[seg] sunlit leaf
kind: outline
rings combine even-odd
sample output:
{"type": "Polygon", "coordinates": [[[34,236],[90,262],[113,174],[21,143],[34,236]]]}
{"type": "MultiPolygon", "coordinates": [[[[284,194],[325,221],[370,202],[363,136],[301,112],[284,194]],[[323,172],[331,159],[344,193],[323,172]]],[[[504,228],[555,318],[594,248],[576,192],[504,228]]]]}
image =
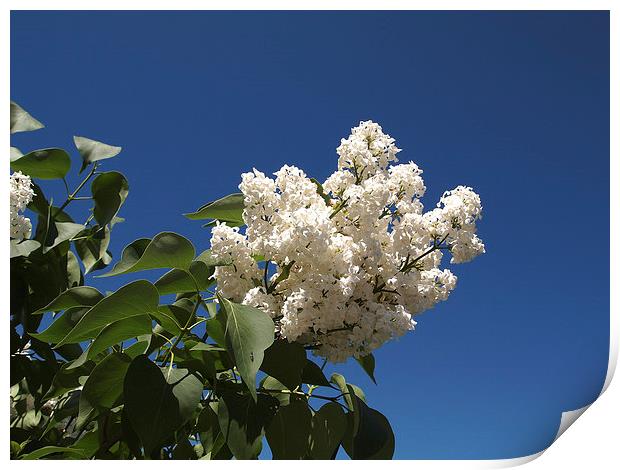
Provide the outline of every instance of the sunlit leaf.
{"type": "Polygon", "coordinates": [[[78,342],[95,337],[102,328],[115,321],[132,316],[144,314],[156,310],[159,298],[158,292],[152,284],[144,280],[138,280],[124,286],[103,299],[87,311],[70,332],[58,343],[57,347],[66,343],[78,342]]]}
{"type": "Polygon", "coordinates": [[[39,130],[45,126],[32,116],[15,102],[11,101],[10,104],[10,133],[12,134],[18,132],[39,130]]]}
{"type": "Polygon", "coordinates": [[[238,370],[252,397],[256,400],[256,393],[255,386],[256,374],[263,360],[264,352],[274,341],[274,324],[270,316],[261,310],[253,307],[234,303],[220,296],[219,297],[221,309],[217,316],[222,315],[225,326],[226,347],[233,357],[238,370]]]}
{"type": "Polygon", "coordinates": [[[188,218],[192,220],[198,220],[213,219],[228,223],[233,226],[238,225],[243,225],[244,223],[242,215],[244,207],[244,196],[240,193],[235,193],[211,202],[207,203],[194,212],[183,214],[188,218]]]}
{"type": "Polygon", "coordinates": [[[122,149],[121,147],[112,146],[101,142],[84,137],[74,136],[74,141],[75,145],[82,157],[83,163],[79,173],[81,173],[86,167],[90,163],[104,159],[111,158],[119,154],[122,149]]]}
{"type": "Polygon", "coordinates": [[[91,307],[103,299],[103,296],[96,288],[88,286],[80,286],[71,288],[62,293],[46,306],[33,313],[38,314],[50,311],[56,312],[74,307],[91,307]]]}
{"type": "Polygon", "coordinates": [[[71,161],[70,157],[64,150],[57,148],[48,148],[46,149],[36,150],[26,154],[17,159],[11,161],[10,166],[13,171],[19,171],[34,178],[43,179],[62,179],[68,172],[71,165],[71,161]]]}
{"type": "Polygon", "coordinates": [[[98,277],[104,277],[145,270],[161,268],[170,268],[187,269],[193,260],[195,253],[194,247],[190,241],[178,234],[171,232],[162,232],[151,239],[139,239],[133,242],[124,249],[122,255],[121,260],[114,266],[112,270],[98,277]]]}

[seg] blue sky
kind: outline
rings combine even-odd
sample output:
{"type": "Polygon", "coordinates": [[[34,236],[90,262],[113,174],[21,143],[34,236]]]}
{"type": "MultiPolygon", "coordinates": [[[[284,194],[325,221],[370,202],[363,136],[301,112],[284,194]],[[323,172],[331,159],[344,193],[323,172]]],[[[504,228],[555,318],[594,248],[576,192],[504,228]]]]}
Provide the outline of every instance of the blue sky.
{"type": "MultiPolygon", "coordinates": [[[[417,331],[376,351],[378,385],[374,386],[354,362],[333,367],[366,391],[369,404],[389,417],[396,435],[396,458],[459,459],[519,457],[544,449],[555,435],[562,411],[586,406],[599,394],[606,373],[609,335],[609,15],[603,12],[15,12],[11,14],[11,97],[48,126],[44,130],[15,135],[11,142],[23,151],[52,146],[72,149],[72,135],[82,135],[123,147],[123,152],[102,167],[122,171],[130,181],[130,193],[121,214],[127,221],[114,227],[111,247],[117,259],[123,246],[136,239],[171,229],[191,239],[199,250],[208,248],[209,232],[180,214],[236,190],[242,173],[254,167],[271,174],[285,164],[297,165],[318,179],[325,179],[337,165],[336,146],[360,120],[373,119],[398,141],[401,161],[414,160],[424,171],[427,207],[433,206],[443,191],[465,183],[480,193],[485,210],[479,229],[488,253],[471,263],[454,267],[460,283],[448,301],[418,317],[417,331]]],[[[115,289],[133,277],[87,280],[102,289],[115,289]]],[[[49,183],[47,192],[62,197],[62,186],[49,183]]],[[[82,218],[87,208],[75,204],[69,211],[82,218]]]]}

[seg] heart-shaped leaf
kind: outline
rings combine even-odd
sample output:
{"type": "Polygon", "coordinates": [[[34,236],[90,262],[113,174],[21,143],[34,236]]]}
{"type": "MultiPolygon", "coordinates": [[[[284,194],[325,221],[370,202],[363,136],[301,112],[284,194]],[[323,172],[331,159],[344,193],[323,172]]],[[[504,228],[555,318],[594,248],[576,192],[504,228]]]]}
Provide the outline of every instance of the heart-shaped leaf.
{"type": "Polygon", "coordinates": [[[32,131],[40,129],[44,127],[44,125],[32,116],[15,102],[11,101],[10,104],[10,133],[12,134],[17,132],[32,131]]]}
{"type": "Polygon", "coordinates": [[[138,280],[124,286],[103,299],[87,311],[68,334],[55,346],[57,347],[67,343],[74,343],[95,337],[102,328],[111,323],[124,318],[148,313],[157,310],[159,296],[157,290],[150,282],[143,280],[138,280]]]}
{"type": "Polygon", "coordinates": [[[133,360],[127,372],[124,383],[124,397],[125,409],[133,428],[144,446],[146,455],[150,455],[154,450],[172,436],[175,430],[185,423],[195,411],[198,405],[203,388],[202,382],[188,371],[184,369],[174,368],[161,369],[145,356],[141,354],[133,360]]]}
{"type": "Polygon", "coordinates": [[[324,405],[316,412],[312,418],[311,427],[311,435],[309,451],[309,456],[315,460],[325,460],[334,459],[338,448],[345,434],[347,427],[347,417],[339,404],[331,402],[324,405]]]}
{"type": "Polygon", "coordinates": [[[270,447],[274,459],[298,460],[303,458],[306,454],[308,450],[312,416],[306,401],[298,400],[291,400],[290,404],[279,408],[266,431],[266,437],[270,447]]]}
{"type": "Polygon", "coordinates": [[[33,313],[38,314],[51,311],[56,312],[74,307],[92,307],[102,299],[103,299],[103,295],[95,288],[88,286],[81,286],[71,288],[62,293],[46,306],[33,313]]]}
{"type": "Polygon", "coordinates": [[[137,315],[121,319],[108,325],[102,329],[88,349],[87,359],[92,359],[99,353],[116,344],[128,339],[152,333],[152,321],[149,315],[144,315],[137,315]]]}
{"type": "Polygon", "coordinates": [[[19,241],[11,238],[10,243],[10,258],[21,256],[27,257],[30,253],[36,250],[41,246],[39,242],[35,240],[27,240],[19,241]]]}
{"type": "Polygon", "coordinates": [[[253,398],[257,399],[255,387],[256,375],[263,360],[265,350],[273,343],[275,326],[270,316],[261,310],[253,307],[234,303],[218,295],[221,309],[216,318],[221,317],[219,321],[223,321],[227,349],[233,357],[242,379],[253,398]]]}
{"type": "Polygon", "coordinates": [[[361,398],[353,396],[357,425],[355,427],[353,417],[351,413],[347,413],[348,425],[342,444],[346,452],[352,459],[359,460],[365,460],[392,459],[395,446],[394,434],[387,418],[377,411],[367,406],[361,398]]]}
{"type": "Polygon", "coordinates": [[[302,372],[306,364],[306,353],[303,345],[295,342],[291,343],[284,339],[276,340],[266,351],[260,370],[277,379],[282,383],[290,390],[294,390],[301,382],[302,372]]]}
{"type": "Polygon", "coordinates": [[[172,232],[162,232],[151,239],[139,239],[133,242],[124,249],[120,261],[114,266],[112,270],[98,277],[106,277],[126,273],[159,268],[169,268],[188,269],[195,255],[195,251],[191,242],[182,236],[172,232]]]}
{"type": "Polygon", "coordinates": [[[93,214],[96,221],[102,226],[111,222],[126,199],[129,189],[129,185],[127,180],[123,174],[115,171],[101,173],[94,179],[91,187],[91,191],[94,202],[93,214]]]}
{"type": "Polygon", "coordinates": [[[11,161],[10,166],[13,171],[19,171],[34,178],[45,179],[62,179],[69,171],[71,164],[70,156],[63,150],[58,148],[48,148],[46,149],[36,150],[22,156],[15,160],[11,161]]]}
{"type": "Polygon", "coordinates": [[[74,136],[74,141],[75,145],[82,157],[83,163],[79,173],[81,173],[86,167],[90,163],[104,159],[111,158],[119,154],[122,149],[121,147],[112,146],[101,142],[84,137],[74,136]]]}
{"type": "Polygon", "coordinates": [[[262,438],[264,433],[277,409],[278,401],[272,396],[261,394],[256,401],[244,394],[231,392],[223,394],[218,403],[218,421],[226,443],[237,460],[256,459],[262,450],[262,438]]]}

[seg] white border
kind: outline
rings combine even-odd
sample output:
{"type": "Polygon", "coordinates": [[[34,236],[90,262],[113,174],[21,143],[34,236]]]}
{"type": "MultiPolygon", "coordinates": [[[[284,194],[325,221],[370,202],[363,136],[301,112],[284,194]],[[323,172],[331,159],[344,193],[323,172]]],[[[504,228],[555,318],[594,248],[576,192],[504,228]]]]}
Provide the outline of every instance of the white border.
{"type": "MultiPolygon", "coordinates": [[[[290,2],[269,0],[259,1],[232,1],[224,2],[177,0],[170,2],[155,0],[149,2],[129,0],[88,1],[65,0],[53,1],[53,9],[47,0],[9,0],[0,11],[0,22],[3,26],[1,58],[9,71],[10,32],[10,10],[204,10],[397,10],[610,10],[611,42],[610,56],[611,72],[610,83],[611,113],[610,127],[611,147],[610,171],[611,241],[620,239],[619,223],[620,187],[618,179],[620,175],[618,136],[619,127],[618,88],[620,77],[618,70],[618,33],[620,25],[620,8],[613,9],[615,2],[599,0],[581,1],[576,0],[500,1],[481,0],[473,1],[395,1],[351,0],[327,1],[323,0],[290,2]]],[[[421,468],[504,468],[529,463],[529,468],[582,468],[586,464],[595,469],[617,467],[611,463],[620,461],[613,417],[620,416],[620,389],[617,384],[610,386],[617,362],[619,329],[618,274],[619,249],[612,244],[610,248],[610,355],[607,375],[601,396],[590,406],[564,413],[556,439],[562,438],[543,452],[514,459],[496,460],[455,460],[447,461],[403,460],[391,462],[387,464],[421,468]],[[588,408],[588,412],[579,420],[580,424],[563,433],[588,408]]],[[[5,461],[9,461],[8,427],[2,426],[1,431],[5,461]]],[[[0,78],[3,88],[6,102],[10,100],[9,73],[4,72],[0,78]]],[[[46,461],[45,466],[81,465],[82,462],[46,461]]],[[[8,262],[0,273],[3,287],[9,285],[8,262]]],[[[0,204],[8,211],[8,185],[4,185],[5,196],[0,196],[0,204]]],[[[0,248],[0,256],[4,261],[9,258],[8,242],[0,248]]],[[[0,125],[9,128],[9,114],[4,112],[0,125]]],[[[42,465],[35,462],[11,461],[11,465],[42,465]]],[[[3,296],[4,311],[9,312],[8,294],[3,296]]],[[[5,352],[1,359],[6,366],[3,370],[8,371],[8,356],[5,352]]],[[[321,462],[321,465],[346,465],[346,462],[321,462]]],[[[250,465],[253,463],[232,461],[225,465],[250,465]]],[[[291,466],[285,462],[269,462],[270,466],[291,466]]],[[[8,373],[3,375],[4,390],[8,390],[8,373]]],[[[317,466],[312,462],[298,462],[301,467],[317,466]]],[[[146,465],[141,463],[116,462],[115,465],[146,465]]],[[[2,134],[7,149],[10,135],[2,134]]],[[[92,461],[93,465],[108,465],[108,462],[92,461]]],[[[6,233],[8,220],[0,219],[6,233]]],[[[165,463],[148,462],[148,465],[164,465],[165,463]]],[[[5,169],[9,170],[7,157],[4,161],[5,169]]],[[[194,462],[198,465],[210,465],[205,462],[194,462]]],[[[266,465],[261,461],[254,465],[266,465]]]]}

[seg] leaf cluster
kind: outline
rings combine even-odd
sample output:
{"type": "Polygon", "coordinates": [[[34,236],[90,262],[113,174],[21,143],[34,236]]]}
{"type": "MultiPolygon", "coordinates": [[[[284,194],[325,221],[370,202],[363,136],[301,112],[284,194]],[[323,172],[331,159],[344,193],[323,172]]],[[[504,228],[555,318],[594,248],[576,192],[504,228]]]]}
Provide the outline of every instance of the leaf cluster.
{"type": "MultiPolygon", "coordinates": [[[[135,280],[108,294],[86,285],[84,276],[110,266],[109,238],[128,193],[128,182],[120,172],[99,172],[101,161],[119,154],[120,148],[77,136],[74,141],[81,158],[80,173],[87,172],[84,179],[59,207],[47,200],[37,182],[35,198],[28,209],[37,217],[33,239],[11,243],[11,457],[15,459],[257,459],[266,442],[274,459],[334,459],[341,447],[352,459],[390,459],[394,451],[394,434],[385,416],[368,406],[363,391],[337,373],[327,379],[321,366],[308,357],[305,345],[279,338],[272,318],[259,309],[230,301],[215,293],[213,274],[219,263],[206,251],[198,254],[190,241],[175,232],[162,232],[150,238],[139,238],[127,246],[116,263],[102,276],[114,276],[159,269],[164,271],[157,281],[135,280]],[[90,182],[90,210],[85,223],[76,223],[64,210],[90,182]]],[[[71,167],[71,156],[62,149],[42,149],[23,154],[13,149],[11,167],[37,179],[64,179],[71,167]]],[[[242,226],[243,199],[236,194],[212,202],[187,216],[192,219],[212,219],[242,226]]],[[[11,103],[11,132],[35,130],[43,125],[16,104],[11,103]]],[[[374,382],[374,358],[369,356],[358,360],[374,382]]]]}

